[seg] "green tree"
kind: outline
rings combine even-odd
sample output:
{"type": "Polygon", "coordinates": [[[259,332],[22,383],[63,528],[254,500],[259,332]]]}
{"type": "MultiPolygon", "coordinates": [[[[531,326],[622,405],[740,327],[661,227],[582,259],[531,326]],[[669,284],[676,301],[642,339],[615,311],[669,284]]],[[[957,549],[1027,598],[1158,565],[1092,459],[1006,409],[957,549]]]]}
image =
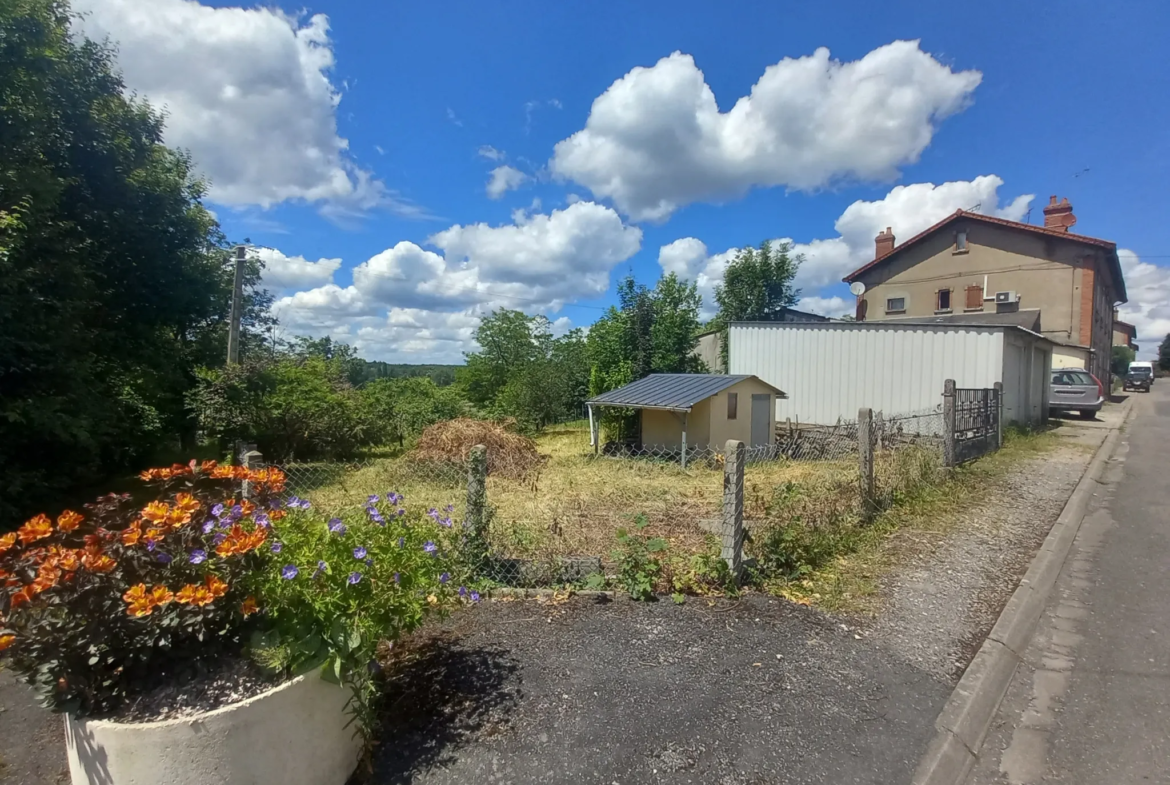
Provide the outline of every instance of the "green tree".
{"type": "Polygon", "coordinates": [[[548,320],[544,317],[531,317],[517,310],[499,309],[483,319],[474,336],[481,350],[466,354],[466,366],[456,371],[456,378],[469,400],[477,406],[490,407],[508,381],[534,361],[538,356],[547,351],[552,339],[548,320]]]}
{"type": "Polygon", "coordinates": [[[211,361],[220,345],[231,287],[231,270],[216,221],[200,202],[205,187],[193,176],[190,158],[162,145],[163,116],[139,100],[126,97],[109,48],[75,35],[64,0],[0,0],[0,521],[0,527],[59,500],[63,493],[133,464],[192,429],[182,401],[198,365],[211,361]]]}
{"type": "Polygon", "coordinates": [[[1170,371],[1170,335],[1169,333],[1159,346],[1158,363],[1159,368],[1164,371],[1170,371]]]}
{"type": "Polygon", "coordinates": [[[715,296],[719,311],[707,328],[722,330],[720,348],[723,367],[728,369],[728,326],[734,321],[775,321],[783,319],[785,309],[793,306],[799,300],[800,290],[793,287],[795,276],[804,259],[803,254],[791,254],[791,244],[784,242],[776,245],[766,240],[757,249],[745,248],[738,251],[725,270],[723,282],[716,287],[715,296]]]}
{"type": "MultiPolygon", "coordinates": [[[[619,307],[612,307],[591,327],[586,344],[590,366],[589,385],[590,397],[615,389],[652,373],[691,373],[708,371],[701,360],[692,354],[700,328],[699,313],[701,302],[695,284],[684,282],[672,273],[661,278],[653,291],[636,284],[631,276],[618,283],[619,307]]],[[[639,420],[637,411],[607,408],[601,411],[601,422],[608,438],[619,441],[635,438],[639,420]]]]}
{"type": "Polygon", "coordinates": [[[1131,348],[1124,346],[1114,346],[1112,349],[1111,372],[1116,376],[1124,376],[1128,373],[1129,364],[1135,360],[1136,356],[1136,352],[1131,348]]]}
{"type": "Polygon", "coordinates": [[[363,386],[359,391],[372,442],[385,444],[396,443],[401,446],[408,440],[415,438],[428,426],[463,415],[467,404],[452,386],[440,387],[429,377],[379,378],[363,386]]]}

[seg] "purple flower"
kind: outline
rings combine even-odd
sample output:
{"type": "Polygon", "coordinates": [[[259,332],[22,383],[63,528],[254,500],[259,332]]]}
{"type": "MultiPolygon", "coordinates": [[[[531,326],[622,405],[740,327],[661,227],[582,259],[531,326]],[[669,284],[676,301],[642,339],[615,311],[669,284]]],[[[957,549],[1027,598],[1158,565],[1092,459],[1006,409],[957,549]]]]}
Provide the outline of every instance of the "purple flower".
{"type": "Polygon", "coordinates": [[[396,515],[400,517],[402,516],[406,513],[405,509],[399,508],[397,511],[396,515]]]}
{"type": "Polygon", "coordinates": [[[146,548],[149,552],[153,552],[157,546],[156,542],[153,540],[148,540],[146,544],[146,548]]]}
{"type": "Polygon", "coordinates": [[[227,533],[222,531],[215,534],[212,539],[213,544],[218,545],[222,543],[226,539],[227,533]]]}
{"type": "Polygon", "coordinates": [[[222,516],[224,512],[225,508],[222,503],[218,503],[211,508],[210,513],[217,518],[222,516]]]}
{"type": "Polygon", "coordinates": [[[299,569],[294,565],[290,564],[283,567],[281,571],[281,577],[286,580],[291,580],[297,577],[299,573],[299,569]]]}
{"type": "Polygon", "coordinates": [[[467,595],[467,591],[466,587],[460,586],[458,590],[458,593],[460,597],[466,597],[467,595]]]}
{"type": "Polygon", "coordinates": [[[228,517],[233,520],[238,520],[243,517],[243,510],[241,505],[236,505],[231,508],[228,517]]]}
{"type": "Polygon", "coordinates": [[[274,553],[280,553],[283,548],[283,544],[279,541],[274,541],[271,545],[271,551],[274,553]]]}
{"type": "Polygon", "coordinates": [[[190,553],[189,560],[191,564],[200,564],[207,560],[207,555],[205,551],[201,549],[195,549],[190,553]]]}
{"type": "Polygon", "coordinates": [[[373,561],[372,557],[369,557],[364,560],[367,565],[369,566],[373,566],[373,561]]]}
{"type": "Polygon", "coordinates": [[[355,559],[361,560],[367,558],[367,548],[359,546],[353,550],[353,555],[355,559]]]}
{"type": "Polygon", "coordinates": [[[168,564],[172,561],[173,557],[166,553],[159,550],[156,555],[156,559],[160,562],[164,564],[168,564]]]}
{"type": "Polygon", "coordinates": [[[357,572],[351,572],[347,580],[348,584],[352,585],[356,584],[361,581],[362,577],[361,573],[357,572]]]}
{"type": "Polygon", "coordinates": [[[202,530],[204,534],[210,534],[213,530],[217,522],[213,519],[209,519],[202,525],[202,530]]]}
{"type": "Polygon", "coordinates": [[[470,592],[470,598],[472,602],[480,602],[480,596],[478,592],[474,590],[470,592]]]}
{"type": "Polygon", "coordinates": [[[398,572],[393,573],[393,580],[397,585],[400,581],[400,576],[398,572]]]}
{"type": "Polygon", "coordinates": [[[295,509],[299,507],[301,501],[299,497],[295,495],[289,497],[287,502],[288,506],[295,509]]]}
{"type": "Polygon", "coordinates": [[[426,514],[437,522],[440,516],[439,511],[431,507],[426,514]]]}
{"type": "Polygon", "coordinates": [[[279,498],[275,497],[269,500],[268,506],[270,510],[277,510],[281,508],[283,504],[279,498]]]}
{"type": "Polygon", "coordinates": [[[270,524],[270,520],[269,516],[263,513],[257,513],[254,517],[255,524],[260,527],[265,528],[269,528],[270,524]]]}
{"type": "Polygon", "coordinates": [[[450,580],[450,573],[444,572],[439,576],[440,583],[445,584],[450,580]]]}
{"type": "Polygon", "coordinates": [[[328,528],[330,532],[343,536],[346,532],[346,527],[339,518],[333,518],[328,523],[328,528]]]}
{"type": "Polygon", "coordinates": [[[423,545],[423,550],[428,553],[434,553],[437,551],[437,547],[432,541],[428,541],[423,545]]]}
{"type": "Polygon", "coordinates": [[[368,503],[372,505],[380,501],[380,497],[376,494],[372,494],[368,496],[368,503]]]}
{"type": "Polygon", "coordinates": [[[380,514],[376,512],[371,516],[372,521],[376,523],[381,526],[385,526],[385,521],[384,517],[380,514]]]}
{"type": "Polygon", "coordinates": [[[449,517],[443,517],[439,522],[444,526],[450,528],[453,523],[452,519],[449,517]]]}
{"type": "Polygon", "coordinates": [[[454,508],[453,504],[448,504],[446,507],[446,511],[449,512],[453,512],[454,508]]]}
{"type": "Polygon", "coordinates": [[[315,578],[319,575],[327,571],[327,566],[324,560],[319,560],[318,563],[317,568],[312,577],[315,578]]]}
{"type": "Polygon", "coordinates": [[[311,503],[306,499],[302,499],[299,506],[303,510],[307,510],[311,508],[311,503]]]}
{"type": "Polygon", "coordinates": [[[404,541],[405,543],[404,537],[399,537],[398,540],[398,547],[404,547],[404,541]]]}

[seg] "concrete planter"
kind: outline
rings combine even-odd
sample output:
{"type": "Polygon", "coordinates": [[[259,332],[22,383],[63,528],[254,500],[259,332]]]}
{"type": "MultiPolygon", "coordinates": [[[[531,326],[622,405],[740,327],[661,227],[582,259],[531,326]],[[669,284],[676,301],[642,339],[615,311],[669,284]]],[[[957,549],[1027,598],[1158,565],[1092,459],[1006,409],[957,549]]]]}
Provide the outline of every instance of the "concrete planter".
{"type": "Polygon", "coordinates": [[[355,769],[362,745],[343,710],[350,693],[310,672],[250,699],[212,711],[182,719],[143,723],[123,723],[65,718],[67,754],[73,785],[343,785],[355,769]]]}

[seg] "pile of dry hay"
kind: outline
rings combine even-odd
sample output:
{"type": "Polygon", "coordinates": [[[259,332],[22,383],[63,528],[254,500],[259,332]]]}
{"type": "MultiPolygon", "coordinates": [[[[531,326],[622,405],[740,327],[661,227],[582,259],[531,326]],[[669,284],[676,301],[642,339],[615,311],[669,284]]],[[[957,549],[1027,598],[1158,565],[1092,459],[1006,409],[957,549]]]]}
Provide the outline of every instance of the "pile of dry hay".
{"type": "Polygon", "coordinates": [[[409,456],[416,461],[450,463],[463,463],[472,447],[480,443],[487,447],[487,470],[489,475],[518,479],[529,477],[542,466],[547,457],[539,454],[532,439],[509,430],[502,423],[466,418],[459,418],[431,425],[424,430],[409,456]]]}

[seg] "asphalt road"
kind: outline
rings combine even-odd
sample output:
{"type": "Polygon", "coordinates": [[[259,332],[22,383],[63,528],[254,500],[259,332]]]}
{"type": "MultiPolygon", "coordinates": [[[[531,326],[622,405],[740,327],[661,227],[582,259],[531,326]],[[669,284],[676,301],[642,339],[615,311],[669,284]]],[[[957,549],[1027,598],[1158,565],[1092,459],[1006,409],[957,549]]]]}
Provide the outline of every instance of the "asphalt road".
{"type": "Polygon", "coordinates": [[[969,785],[1055,783],[1085,785],[1170,782],[1170,482],[1170,379],[1156,382],[1152,392],[1135,396],[1134,417],[1124,431],[1114,460],[1109,464],[1044,615],[987,739],[969,785]]]}

